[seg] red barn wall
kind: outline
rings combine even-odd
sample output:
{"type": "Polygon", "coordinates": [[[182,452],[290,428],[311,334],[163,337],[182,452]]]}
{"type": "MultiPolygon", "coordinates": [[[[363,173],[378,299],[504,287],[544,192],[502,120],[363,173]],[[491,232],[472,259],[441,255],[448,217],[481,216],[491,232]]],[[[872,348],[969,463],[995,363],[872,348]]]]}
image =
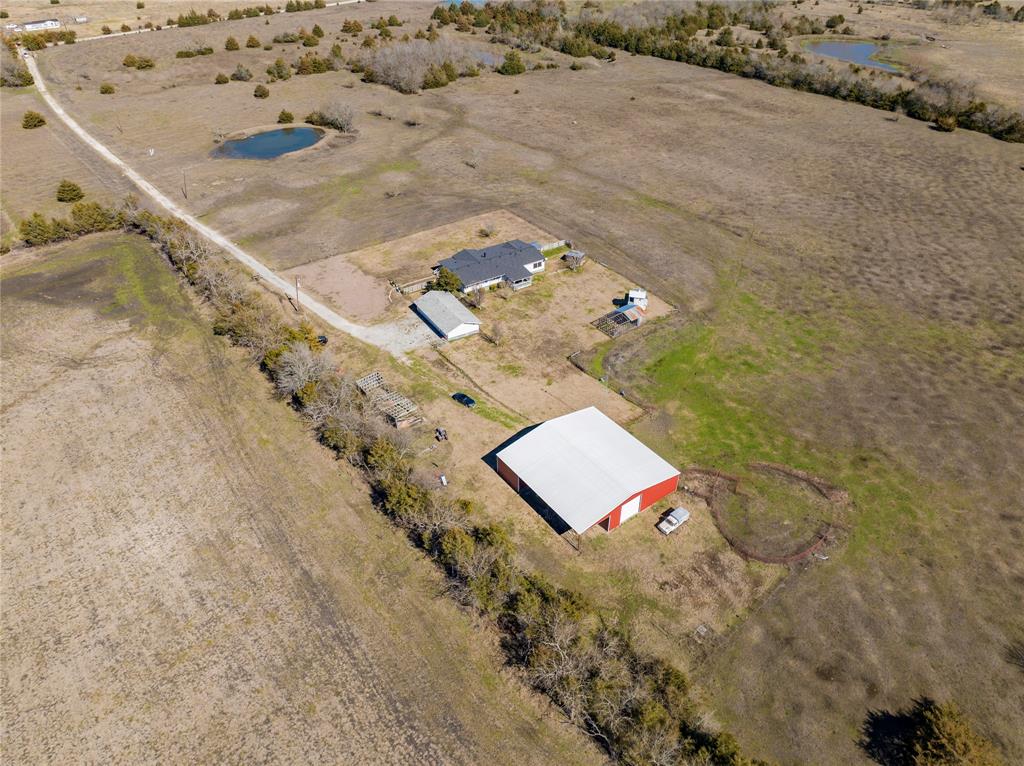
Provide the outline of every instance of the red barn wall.
{"type": "Polygon", "coordinates": [[[516,492],[520,492],[520,481],[518,476],[507,465],[502,462],[500,458],[497,458],[497,472],[516,492]]]}
{"type": "MultiPolygon", "coordinates": [[[[674,492],[678,485],[679,474],[641,491],[640,513],[648,508],[659,500],[674,492]]],[[[612,510],[610,514],[599,523],[608,531],[617,528],[621,522],[621,508],[638,495],[634,495],[625,500],[621,505],[612,510]]]]}

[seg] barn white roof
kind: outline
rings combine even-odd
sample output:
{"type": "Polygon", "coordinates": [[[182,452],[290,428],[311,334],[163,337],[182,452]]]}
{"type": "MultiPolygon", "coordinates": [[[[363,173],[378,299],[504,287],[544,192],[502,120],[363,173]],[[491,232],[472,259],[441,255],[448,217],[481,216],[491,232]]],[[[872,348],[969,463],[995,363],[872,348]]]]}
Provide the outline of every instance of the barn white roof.
{"type": "Polygon", "coordinates": [[[679,471],[596,408],[587,408],[544,422],[498,453],[497,457],[507,466],[576,532],[582,533],[602,519],[613,509],[642,490],[678,475],[679,471]]]}

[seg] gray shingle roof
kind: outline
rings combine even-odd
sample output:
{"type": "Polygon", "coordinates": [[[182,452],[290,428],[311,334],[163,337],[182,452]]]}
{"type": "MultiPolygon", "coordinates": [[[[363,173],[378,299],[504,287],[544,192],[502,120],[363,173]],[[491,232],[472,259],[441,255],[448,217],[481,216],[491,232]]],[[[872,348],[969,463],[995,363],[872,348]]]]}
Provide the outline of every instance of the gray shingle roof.
{"type": "Polygon", "coordinates": [[[512,282],[532,276],[524,265],[543,260],[543,255],[536,247],[520,240],[513,240],[480,249],[465,249],[446,259],[440,261],[439,267],[444,267],[456,274],[465,286],[504,277],[512,282]]]}
{"type": "Polygon", "coordinates": [[[436,327],[447,336],[462,324],[470,324],[479,325],[480,321],[451,293],[440,291],[429,291],[413,303],[414,307],[436,327]]]}

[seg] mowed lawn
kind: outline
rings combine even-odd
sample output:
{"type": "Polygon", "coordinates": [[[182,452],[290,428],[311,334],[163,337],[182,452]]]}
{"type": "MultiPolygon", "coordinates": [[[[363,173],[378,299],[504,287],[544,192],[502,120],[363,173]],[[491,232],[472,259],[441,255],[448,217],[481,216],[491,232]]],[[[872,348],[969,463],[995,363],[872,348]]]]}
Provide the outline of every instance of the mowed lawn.
{"type": "Polygon", "coordinates": [[[414,763],[594,763],[601,755],[504,672],[492,638],[443,597],[439,574],[369,505],[364,486],[316,442],[242,355],[215,336],[159,254],[140,238],[112,233],[6,259],[0,273],[3,296],[3,522],[2,537],[4,750],[7,763],[65,762],[414,763]]]}

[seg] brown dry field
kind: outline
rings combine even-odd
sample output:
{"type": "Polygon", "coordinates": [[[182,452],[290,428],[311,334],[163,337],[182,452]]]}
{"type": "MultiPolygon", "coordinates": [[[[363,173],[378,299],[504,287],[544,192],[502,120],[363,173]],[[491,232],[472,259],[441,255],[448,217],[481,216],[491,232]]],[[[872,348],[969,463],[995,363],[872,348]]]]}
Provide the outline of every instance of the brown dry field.
{"type": "Polygon", "coordinates": [[[14,236],[17,222],[37,211],[47,216],[65,216],[70,206],[55,200],[56,187],[63,178],[77,179],[87,197],[108,204],[114,203],[130,191],[130,185],[100,157],[82,152],[73,136],[59,127],[30,130],[21,129],[21,118],[26,110],[45,111],[42,100],[32,88],[18,89],[4,88],[0,102],[0,154],[3,158],[0,179],[4,192],[0,201],[0,235],[8,245],[14,236]]]}
{"type": "MultiPolygon", "coordinates": [[[[1022,590],[1024,394],[1024,214],[1020,205],[1024,148],[965,131],[943,135],[916,121],[889,122],[886,113],[670,62],[634,57],[572,73],[565,57],[548,52],[527,58],[559,60],[563,68],[508,79],[489,74],[417,96],[403,96],[344,72],[274,82],[267,101],[252,99],[252,83],[213,86],[213,76],[243,62],[257,74],[278,55],[292,61],[297,50],[223,52],[223,37],[273,33],[319,22],[331,41],[343,18],[425,17],[428,6],[385,2],[347,8],[149,35],[90,43],[46,51],[38,59],[61,99],[87,128],[168,193],[179,189],[187,175],[190,209],[280,270],[368,248],[500,208],[559,238],[567,237],[630,281],[647,285],[680,313],[623,344],[639,374],[678,328],[708,327],[733,351],[774,345],[763,324],[732,321],[726,310],[733,292],[751,294],[776,318],[826,329],[827,342],[812,365],[795,345],[772,347],[778,364],[742,392],[745,403],[782,425],[786,438],[828,455],[858,455],[859,481],[881,465],[907,479],[900,514],[879,525],[869,507],[851,524],[857,552],[834,551],[829,562],[791,573],[744,564],[716,538],[699,512],[692,539],[659,540],[646,522],[591,541],[577,557],[510,493],[480,460],[481,449],[502,442],[511,427],[455,407],[446,396],[461,377],[440,359],[388,368],[421,398],[431,420],[450,426],[455,485],[482,487],[489,511],[513,524],[530,562],[562,580],[615,600],[655,650],[667,643],[658,625],[681,637],[701,618],[726,634],[722,644],[695,672],[714,710],[749,752],[789,763],[864,763],[857,730],[869,710],[895,710],[921,694],[956,698],[1013,763],[1024,758],[1024,698],[1018,670],[1005,660],[1006,646],[1024,636],[1019,607],[1022,590]],[[356,108],[359,133],[355,141],[335,149],[262,163],[208,159],[216,135],[272,122],[282,107],[299,115],[335,98],[356,108]],[[125,53],[144,50],[158,59],[155,71],[128,73],[118,65],[125,53]],[[219,50],[211,57],[180,61],[172,53],[202,39],[219,50]],[[99,81],[118,84],[115,97],[98,96],[99,81]],[[410,129],[400,119],[414,112],[425,124],[410,129]]],[[[637,429],[666,454],[694,416],[671,407],[637,429]]],[[[1015,89],[1012,52],[976,64],[1000,93],[1015,89]]],[[[5,171],[26,174],[30,158],[5,151],[5,171]]],[[[957,33],[987,37],[987,23],[957,33]]],[[[870,5],[862,17],[885,12],[870,5]]]]}
{"type": "Polygon", "coordinates": [[[273,398],[263,377],[211,332],[161,258],[140,238],[107,234],[7,261],[3,268],[3,475],[3,723],[5,763],[159,762],[368,763],[592,763],[601,756],[504,671],[493,637],[443,597],[441,577],[369,504],[364,485],[310,438],[298,418],[273,398]]]}

